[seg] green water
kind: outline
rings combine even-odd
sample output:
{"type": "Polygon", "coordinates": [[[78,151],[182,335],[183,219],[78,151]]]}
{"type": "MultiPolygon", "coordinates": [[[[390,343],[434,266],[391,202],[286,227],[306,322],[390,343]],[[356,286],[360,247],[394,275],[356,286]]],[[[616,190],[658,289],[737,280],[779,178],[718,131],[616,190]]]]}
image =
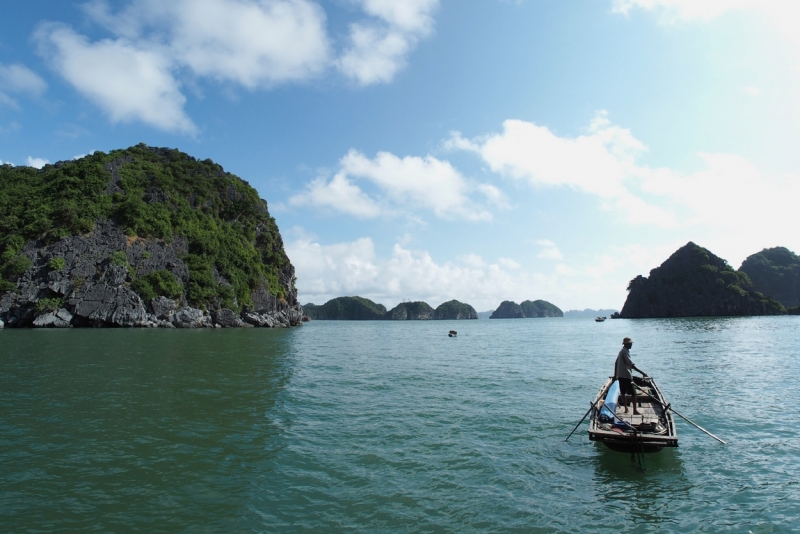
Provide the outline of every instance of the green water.
{"type": "Polygon", "coordinates": [[[430,532],[791,532],[800,530],[800,447],[797,412],[800,317],[618,321],[559,319],[443,322],[314,322],[291,330],[0,330],[0,530],[7,532],[430,532]],[[563,442],[612,368],[622,336],[634,336],[633,361],[655,378],[669,401],[682,413],[729,442],[725,447],[677,418],[681,447],[646,456],[643,470],[632,458],[587,441],[585,423],[568,442],[563,442]],[[449,329],[459,330],[458,338],[446,337],[449,329]]]}

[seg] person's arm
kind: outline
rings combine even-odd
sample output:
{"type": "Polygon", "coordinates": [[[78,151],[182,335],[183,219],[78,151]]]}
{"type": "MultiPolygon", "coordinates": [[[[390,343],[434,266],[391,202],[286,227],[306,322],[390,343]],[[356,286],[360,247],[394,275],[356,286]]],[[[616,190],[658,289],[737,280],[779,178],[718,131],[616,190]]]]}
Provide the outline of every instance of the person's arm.
{"type": "Polygon", "coordinates": [[[647,377],[648,376],[645,372],[641,370],[634,364],[632,364],[632,368],[636,371],[640,373],[643,377],[647,377]]]}

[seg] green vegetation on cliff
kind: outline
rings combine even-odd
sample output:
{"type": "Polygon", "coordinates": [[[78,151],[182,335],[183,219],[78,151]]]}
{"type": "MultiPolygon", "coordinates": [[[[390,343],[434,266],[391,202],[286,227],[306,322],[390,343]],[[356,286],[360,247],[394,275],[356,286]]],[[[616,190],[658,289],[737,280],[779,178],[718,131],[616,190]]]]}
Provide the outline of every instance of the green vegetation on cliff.
{"type": "Polygon", "coordinates": [[[718,316],[749,315],[772,315],[786,313],[785,307],[780,303],[757,292],[747,274],[735,271],[728,263],[704,248],[690,242],[677,251],[660,266],[650,271],[649,279],[639,275],[628,284],[629,293],[620,315],[625,318],[718,316]]]}
{"type": "MultiPolygon", "coordinates": [[[[95,153],[78,160],[47,165],[41,171],[30,167],[0,166],[0,273],[0,290],[13,290],[15,280],[30,267],[30,261],[21,251],[26,242],[33,241],[45,246],[65,236],[88,234],[99,220],[110,219],[123,227],[130,238],[156,238],[169,242],[179,235],[188,241],[188,252],[182,259],[190,273],[185,295],[192,305],[203,306],[213,303],[236,309],[251,302],[252,292],[261,286],[280,299],[294,292],[293,273],[276,224],[255,189],[210,160],[200,161],[178,150],[154,148],[141,144],[127,149],[95,153]]],[[[147,294],[174,294],[174,281],[159,275],[132,285],[147,294]]]]}
{"type": "Polygon", "coordinates": [[[491,314],[490,319],[525,318],[552,317],[563,317],[563,311],[551,303],[541,300],[532,301],[527,300],[518,305],[512,301],[503,301],[497,309],[491,314]]]}
{"type": "Polygon", "coordinates": [[[471,305],[454,300],[452,300],[441,304],[435,310],[434,315],[434,319],[452,320],[469,319],[479,319],[476,311],[471,305]]]}
{"type": "Polygon", "coordinates": [[[547,317],[563,317],[563,311],[553,304],[543,300],[537,300],[535,301],[525,300],[520,305],[526,318],[547,317]]]}
{"type": "Polygon", "coordinates": [[[319,306],[312,304],[307,304],[303,306],[303,310],[306,315],[312,319],[321,320],[378,320],[383,319],[387,311],[385,307],[368,299],[356,296],[350,297],[341,297],[335,298],[319,306]]]}
{"type": "Polygon", "coordinates": [[[416,301],[414,302],[404,302],[399,304],[387,313],[385,318],[389,320],[429,320],[434,318],[434,309],[429,305],[422,301],[416,301]]]}
{"type": "Polygon", "coordinates": [[[309,318],[317,320],[421,320],[444,319],[477,319],[477,314],[472,306],[455,300],[444,303],[434,310],[431,306],[422,301],[410,302],[402,302],[387,312],[385,307],[368,299],[356,296],[335,298],[322,305],[309,304],[303,305],[303,311],[309,318]]]}
{"type": "Polygon", "coordinates": [[[747,274],[753,284],[755,290],[780,302],[787,308],[800,306],[800,257],[784,247],[774,247],[776,248],[765,249],[748,257],[743,263],[739,270],[747,274]]]}

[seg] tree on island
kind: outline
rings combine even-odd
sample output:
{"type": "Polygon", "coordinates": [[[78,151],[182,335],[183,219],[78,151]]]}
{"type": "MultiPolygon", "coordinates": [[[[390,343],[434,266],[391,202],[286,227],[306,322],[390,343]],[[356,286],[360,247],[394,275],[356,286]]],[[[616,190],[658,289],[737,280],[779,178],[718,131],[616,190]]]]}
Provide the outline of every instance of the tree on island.
{"type": "Polygon", "coordinates": [[[689,317],[704,316],[767,315],[785,314],[786,310],[782,304],[756,291],[747,274],[735,270],[725,261],[704,248],[690,242],[670,256],[662,265],[650,271],[649,278],[639,275],[630,282],[628,288],[629,294],[619,316],[623,318],[689,317]]]}

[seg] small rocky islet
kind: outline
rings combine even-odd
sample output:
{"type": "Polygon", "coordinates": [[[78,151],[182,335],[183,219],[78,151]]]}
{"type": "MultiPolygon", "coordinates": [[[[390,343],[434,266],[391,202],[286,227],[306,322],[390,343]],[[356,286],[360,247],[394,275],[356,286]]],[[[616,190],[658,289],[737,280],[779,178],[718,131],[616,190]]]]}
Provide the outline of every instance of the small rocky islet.
{"type": "Polygon", "coordinates": [[[147,327],[182,328],[254,326],[281,327],[301,324],[302,309],[297,301],[294,268],[286,255],[278,228],[268,211],[267,204],[249,184],[210,160],[200,161],[180,151],[141,144],[120,151],[98,152],[77,160],[46,165],[41,169],[0,165],[0,327],[147,327]]]}
{"type": "MultiPolygon", "coordinates": [[[[386,307],[369,299],[357,296],[346,296],[332,299],[322,305],[308,304],[303,305],[303,311],[310,319],[319,320],[448,320],[479,319],[478,314],[471,305],[454,300],[447,301],[435,308],[422,301],[404,302],[387,311],[386,307]]],[[[551,303],[541,300],[535,301],[524,301],[521,305],[505,300],[492,315],[493,319],[507,318],[562,317],[564,313],[551,303]],[[508,309],[519,310],[519,314],[508,309]]]]}
{"type": "Polygon", "coordinates": [[[345,296],[332,299],[322,305],[316,305],[312,303],[303,305],[303,310],[306,316],[313,320],[446,320],[477,319],[478,315],[474,308],[468,304],[453,300],[443,303],[435,309],[426,303],[421,301],[400,303],[389,311],[383,304],[376,303],[369,299],[357,296],[345,296]]]}
{"type": "Polygon", "coordinates": [[[526,300],[519,304],[512,301],[503,301],[497,309],[491,314],[490,319],[529,318],[554,317],[563,317],[564,313],[556,306],[544,300],[538,300],[534,301],[526,300]]]}

